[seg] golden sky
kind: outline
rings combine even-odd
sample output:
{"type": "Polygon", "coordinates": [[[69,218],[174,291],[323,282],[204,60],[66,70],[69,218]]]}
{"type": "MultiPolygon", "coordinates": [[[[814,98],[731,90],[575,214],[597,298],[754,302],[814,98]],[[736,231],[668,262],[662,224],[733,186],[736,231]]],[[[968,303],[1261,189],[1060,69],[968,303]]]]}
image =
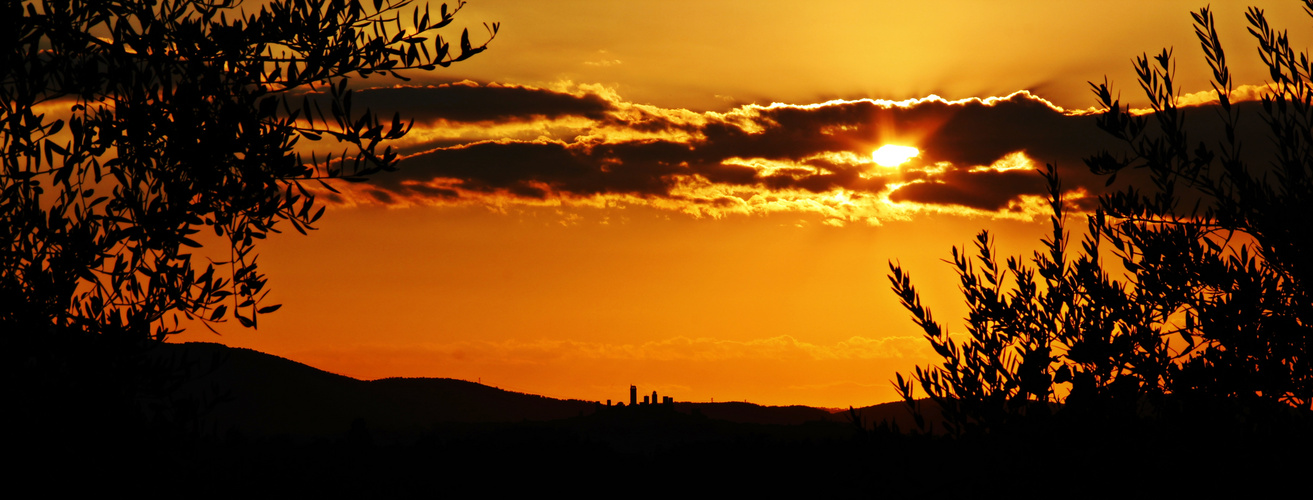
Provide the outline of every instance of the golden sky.
{"type": "MultiPolygon", "coordinates": [[[[1056,162],[1075,205],[1088,208],[1105,183],[1083,168],[1082,157],[1116,145],[1079,112],[1095,104],[1087,82],[1108,79],[1133,103],[1139,94],[1130,59],[1174,46],[1182,92],[1208,90],[1208,72],[1188,17],[1196,2],[1160,1],[1053,2],[1049,1],[602,1],[472,0],[458,16],[477,40],[484,22],[501,22],[501,31],[486,53],[397,87],[391,81],[357,81],[356,105],[415,118],[415,129],[395,146],[407,155],[400,170],[334,196],[318,231],[306,237],[290,232],[268,240],[259,257],[281,311],[261,317],[258,331],[223,324],[218,337],[198,326],[179,338],[246,346],[361,379],[401,376],[453,377],[553,397],[620,401],[631,384],[682,400],[745,400],[769,405],[861,406],[894,400],[893,373],[933,361],[928,345],[888,287],[888,262],[901,261],[937,317],[957,332],[965,309],[948,259],[951,246],[969,244],[980,229],[992,230],[1002,255],[1029,255],[1047,228],[1042,181],[1033,168],[1056,162]],[[890,143],[919,148],[920,155],[899,166],[879,166],[871,152],[890,143]]],[[[1244,2],[1211,2],[1239,84],[1264,84],[1244,18],[1244,2]]],[[[1276,25],[1308,21],[1296,2],[1260,2],[1276,25]]]]}

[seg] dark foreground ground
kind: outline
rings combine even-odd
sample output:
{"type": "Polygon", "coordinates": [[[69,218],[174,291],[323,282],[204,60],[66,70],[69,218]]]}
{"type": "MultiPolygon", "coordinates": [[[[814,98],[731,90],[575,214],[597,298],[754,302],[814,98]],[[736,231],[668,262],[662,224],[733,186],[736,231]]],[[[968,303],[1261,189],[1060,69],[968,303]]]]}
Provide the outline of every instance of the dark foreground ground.
{"type": "Polygon", "coordinates": [[[1313,434],[1305,417],[1265,426],[1235,426],[1206,415],[1170,423],[1063,422],[962,439],[908,433],[870,424],[893,407],[861,409],[861,426],[846,415],[799,407],[682,404],[618,407],[513,394],[465,382],[422,379],[363,382],[258,354],[224,352],[225,361],[188,375],[186,388],[206,404],[134,404],[158,410],[152,423],[113,409],[114,400],[100,390],[55,395],[16,387],[0,445],[9,459],[3,474],[13,491],[42,496],[125,493],[137,497],[324,497],[339,498],[563,496],[571,498],[622,497],[889,497],[924,496],[1097,498],[1204,495],[1306,497],[1313,468],[1313,434]]]}
{"type": "Polygon", "coordinates": [[[312,496],[371,498],[567,494],[573,497],[634,496],[829,496],[886,497],[891,495],[1060,497],[1065,498],[1180,496],[1193,493],[1250,497],[1264,492],[1302,498],[1313,466],[1309,434],[1267,435],[1199,429],[1156,429],[1115,435],[1095,429],[1024,435],[1000,435],[960,440],[858,429],[850,423],[831,422],[785,425],[731,423],[671,411],[609,412],[548,422],[448,424],[402,440],[380,440],[363,421],[335,436],[300,439],[293,437],[114,435],[59,437],[5,448],[18,461],[7,469],[13,484],[35,487],[44,493],[135,492],[149,497],[312,496]]]}

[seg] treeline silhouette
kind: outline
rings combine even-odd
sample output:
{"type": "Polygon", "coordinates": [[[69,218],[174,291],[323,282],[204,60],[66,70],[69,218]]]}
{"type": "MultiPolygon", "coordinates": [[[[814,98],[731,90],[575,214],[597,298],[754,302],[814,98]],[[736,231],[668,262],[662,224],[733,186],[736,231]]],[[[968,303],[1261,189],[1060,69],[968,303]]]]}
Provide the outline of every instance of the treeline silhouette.
{"type": "MultiPolygon", "coordinates": [[[[172,398],[182,366],[160,366],[149,352],[188,324],[235,322],[255,328],[259,316],[280,308],[266,301],[268,279],[257,266],[257,246],[269,235],[289,228],[305,234],[325,212],[315,193],[334,192],[333,181],[359,181],[374,173],[395,169],[400,157],[386,143],[407,134],[411,123],[353,106],[349,78],[391,77],[448,66],[486,49],[463,30],[456,45],[441,36],[465,3],[416,6],[409,0],[276,0],[253,6],[235,0],[83,1],[9,1],[0,8],[0,228],[0,330],[7,343],[0,356],[3,378],[21,403],[5,417],[25,428],[76,429],[101,420],[110,429],[185,434],[199,409],[172,398]],[[304,153],[303,142],[319,142],[337,153],[325,157],[304,153]],[[310,90],[326,92],[328,98],[312,103],[304,97],[310,90]]],[[[490,41],[500,27],[486,24],[490,41]]]]}
{"type": "MultiPolygon", "coordinates": [[[[1052,232],[1028,264],[1018,257],[1001,262],[986,231],[977,236],[973,253],[954,247],[952,256],[969,309],[965,338],[954,338],[934,320],[901,267],[891,262],[892,287],[943,361],[896,378],[897,389],[915,410],[918,388],[943,410],[943,430],[954,436],[1084,434],[1113,438],[1127,455],[1177,445],[1171,438],[1227,441],[1265,436],[1307,440],[1313,409],[1313,257],[1307,242],[1307,219],[1313,210],[1313,92],[1308,54],[1294,52],[1286,32],[1273,29],[1260,8],[1246,13],[1261,58],[1271,77],[1257,114],[1242,115],[1230,99],[1234,85],[1211,10],[1193,12],[1196,32],[1213,75],[1218,104],[1190,109],[1178,106],[1172,51],[1137,58],[1134,65],[1152,110],[1142,115],[1121,104],[1107,83],[1091,85],[1102,107],[1098,127],[1126,144],[1124,151],[1100,151],[1085,162],[1093,172],[1108,176],[1109,187],[1121,179],[1138,179],[1099,198],[1099,207],[1088,216],[1079,251],[1068,250],[1067,205],[1054,166],[1043,172],[1049,186],[1052,232]],[[1187,121],[1215,120],[1223,138],[1211,144],[1187,134],[1187,121]],[[1241,144],[1240,128],[1261,128],[1270,142],[1241,144]]],[[[1313,17],[1313,1],[1304,1],[1308,13],[1313,17]]]]}

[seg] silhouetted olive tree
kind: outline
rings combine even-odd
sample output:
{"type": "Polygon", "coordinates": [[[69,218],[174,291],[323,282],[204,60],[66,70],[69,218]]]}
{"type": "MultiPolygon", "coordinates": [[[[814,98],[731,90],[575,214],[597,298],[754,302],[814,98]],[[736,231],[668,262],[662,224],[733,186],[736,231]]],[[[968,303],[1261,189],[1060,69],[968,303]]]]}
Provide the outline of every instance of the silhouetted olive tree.
{"type": "MultiPolygon", "coordinates": [[[[1193,13],[1197,34],[1213,73],[1223,139],[1214,144],[1189,137],[1186,113],[1177,106],[1171,51],[1137,58],[1135,66],[1153,113],[1136,114],[1120,104],[1107,84],[1091,84],[1104,110],[1097,125],[1127,145],[1128,153],[1101,152],[1086,160],[1093,172],[1108,175],[1110,186],[1120,171],[1145,170],[1153,188],[1128,187],[1100,197],[1100,208],[1087,217],[1088,231],[1078,255],[1068,255],[1060,186],[1054,168],[1048,169],[1053,231],[1027,267],[1015,258],[1000,266],[987,233],[979,234],[975,261],[955,248],[953,256],[970,311],[967,321],[968,340],[956,342],[935,322],[901,267],[891,262],[893,288],[944,362],[896,379],[897,391],[911,403],[918,386],[942,407],[948,431],[958,434],[986,430],[1051,416],[1052,412],[1101,418],[1142,419],[1218,407],[1237,409],[1232,416],[1252,419],[1284,408],[1313,409],[1313,297],[1309,289],[1313,263],[1303,232],[1313,208],[1313,95],[1308,54],[1295,53],[1285,32],[1274,31],[1259,8],[1246,14],[1271,78],[1258,117],[1263,123],[1244,123],[1230,98],[1234,86],[1210,10],[1193,13]],[[1242,145],[1240,127],[1262,127],[1271,142],[1242,145]],[[1123,270],[1111,271],[1103,256],[1110,254],[1123,270]],[[1271,155],[1244,156],[1245,147],[1271,155]]],[[[1304,1],[1313,17],[1313,0],[1304,1]]]]}
{"type": "Polygon", "coordinates": [[[178,330],[165,316],[174,313],[216,322],[231,315],[247,326],[278,306],[262,305],[266,281],[255,263],[255,244],[283,222],[304,233],[324,212],[305,182],[332,189],[323,179],[360,180],[372,173],[395,168],[398,155],[381,144],[404,135],[410,126],[397,115],[386,119],[352,107],[348,76],[390,75],[448,65],[482,52],[464,32],[455,51],[438,33],[462,6],[404,11],[410,0],[278,0],[246,14],[234,0],[166,0],[159,2],[92,0],[6,3],[0,24],[6,44],[0,69],[0,140],[3,144],[0,213],[0,234],[7,246],[0,258],[0,325],[32,336],[52,329],[159,339],[178,330]],[[223,238],[231,247],[231,260],[198,267],[187,252],[198,245],[194,235],[204,230],[223,238]],[[301,140],[335,140],[345,152],[339,156],[304,158],[296,149],[301,140]],[[310,89],[329,92],[332,105],[322,107],[304,95],[310,89]]]}
{"type": "MultiPolygon", "coordinates": [[[[0,330],[5,335],[8,366],[17,370],[35,364],[58,370],[76,363],[62,358],[83,345],[98,353],[114,345],[140,345],[180,331],[179,316],[211,323],[233,317],[245,326],[255,326],[259,315],[279,308],[264,302],[267,282],[256,263],[256,244],[281,226],[305,233],[325,211],[307,183],[333,191],[328,179],[358,181],[375,172],[394,169],[399,157],[384,142],[405,135],[411,126],[399,116],[383,117],[354,107],[347,77],[396,76],[407,70],[429,70],[468,58],[486,49],[462,32],[455,48],[439,34],[463,5],[411,8],[409,0],[277,0],[244,9],[238,0],[46,0],[5,2],[0,8],[0,235],[0,330]],[[207,262],[192,253],[206,231],[227,246],[226,256],[207,262]],[[333,141],[340,155],[304,156],[297,149],[300,141],[333,141]]],[[[485,25],[490,41],[499,25],[485,25]]]]}
{"type": "MultiPolygon", "coordinates": [[[[1211,12],[1206,8],[1193,15],[1197,33],[1214,75],[1224,139],[1213,145],[1190,141],[1172,88],[1170,51],[1161,52],[1152,64],[1140,57],[1136,67],[1162,133],[1149,135],[1146,117],[1134,117],[1119,108],[1105,84],[1095,89],[1107,111],[1099,121],[1100,127],[1126,142],[1134,154],[1120,157],[1104,152],[1088,160],[1094,172],[1113,174],[1127,168],[1148,169],[1158,193],[1144,195],[1128,189],[1106,198],[1104,208],[1121,222],[1113,229],[1132,245],[1117,249],[1129,268],[1162,295],[1184,297],[1178,331],[1185,343],[1183,362],[1172,366],[1170,390],[1246,400],[1277,401],[1307,410],[1313,408],[1313,252],[1306,243],[1307,218],[1313,213],[1313,86],[1307,52],[1295,53],[1285,32],[1272,30],[1262,10],[1250,8],[1246,16],[1271,79],[1258,116],[1262,123],[1244,122],[1229,98],[1233,84],[1211,12]],[[1210,204],[1202,214],[1180,215],[1175,203],[1182,188],[1199,192],[1210,204]],[[1240,142],[1238,128],[1261,128],[1268,139],[1257,144],[1240,142]],[[1263,151],[1257,161],[1245,159],[1246,150],[1263,151]]],[[[1305,1],[1307,12],[1313,17],[1313,1],[1305,1]]]]}

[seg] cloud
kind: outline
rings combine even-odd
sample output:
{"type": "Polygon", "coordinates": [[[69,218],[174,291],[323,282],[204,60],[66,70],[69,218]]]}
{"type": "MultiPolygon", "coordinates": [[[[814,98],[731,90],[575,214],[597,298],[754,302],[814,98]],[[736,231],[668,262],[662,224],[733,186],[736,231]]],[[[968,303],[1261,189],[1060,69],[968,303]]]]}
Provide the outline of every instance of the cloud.
{"type": "MultiPolygon", "coordinates": [[[[469,80],[454,83],[420,87],[402,86],[359,90],[354,93],[352,100],[354,109],[368,108],[383,116],[390,117],[396,112],[419,123],[445,122],[450,123],[493,123],[511,121],[526,121],[558,118],[564,116],[580,116],[592,119],[602,119],[611,108],[611,104],[596,94],[570,94],[523,86],[494,84],[482,85],[469,80]]],[[[323,101],[320,106],[327,104],[327,95],[313,94],[323,101]]]]}
{"type": "Polygon", "coordinates": [[[341,199],[343,203],[399,205],[419,204],[554,205],[642,204],[698,216],[721,217],[737,214],[790,212],[818,214],[826,224],[872,223],[924,210],[1021,218],[1037,216],[1046,188],[1035,168],[1049,162],[1058,165],[1065,189],[1089,198],[1103,190],[1105,178],[1090,174],[1082,159],[1102,149],[1117,149],[1115,139],[1097,128],[1095,115],[1083,110],[1070,112],[1024,90],[1004,97],[950,101],[935,96],[899,101],[864,99],[805,104],[742,105],[723,112],[695,112],[627,102],[609,88],[564,83],[554,89],[462,82],[432,87],[393,87],[360,92],[357,104],[398,111],[418,122],[399,172],[379,175],[365,187],[350,186],[341,199]],[[921,156],[898,168],[880,167],[872,161],[871,152],[887,142],[920,148],[921,156]]]}
{"type": "Polygon", "coordinates": [[[938,172],[926,175],[919,181],[901,187],[890,194],[890,200],[897,202],[912,202],[929,205],[955,205],[990,212],[1004,211],[1027,196],[1038,196],[1046,191],[1045,181],[1034,172],[1033,165],[1027,157],[1019,152],[1004,156],[988,167],[978,167],[969,169],[959,168],[947,162],[942,163],[938,172]]]}

